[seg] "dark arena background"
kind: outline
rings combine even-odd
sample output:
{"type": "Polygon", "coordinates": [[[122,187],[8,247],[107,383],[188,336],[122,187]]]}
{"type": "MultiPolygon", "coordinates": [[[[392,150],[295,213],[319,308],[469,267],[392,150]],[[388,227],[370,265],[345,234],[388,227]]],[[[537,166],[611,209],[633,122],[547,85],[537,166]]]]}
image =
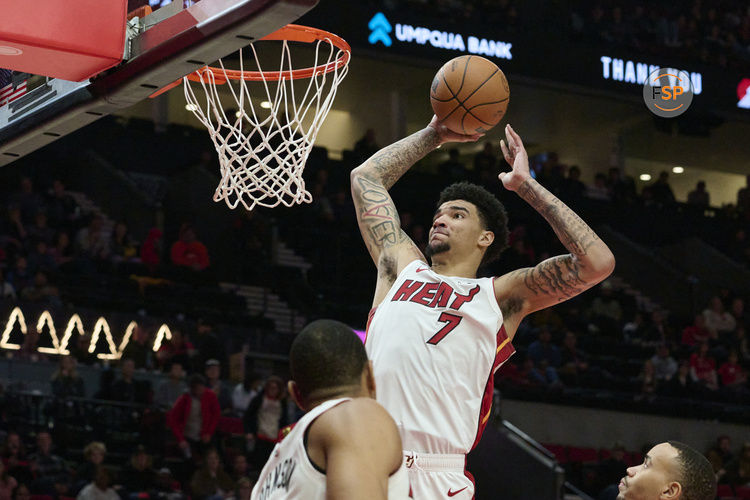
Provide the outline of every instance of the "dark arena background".
{"type": "MultiPolygon", "coordinates": [[[[324,0],[295,22],[335,32],[353,47],[349,69],[307,161],[303,177],[314,201],[294,207],[235,209],[211,201],[219,179],[218,159],[207,132],[187,108],[181,87],[89,119],[91,125],[46,138],[48,145],[15,157],[3,156],[0,183],[0,487],[4,499],[65,500],[78,496],[102,463],[121,499],[246,498],[267,456],[252,435],[257,431],[257,410],[266,387],[287,383],[290,342],[307,322],[331,317],[364,331],[377,275],[359,233],[349,186],[350,172],[378,149],[426,126],[432,115],[428,95],[433,75],[448,59],[467,54],[483,55],[501,67],[510,84],[510,102],[503,122],[476,143],[448,144],[419,161],[391,190],[405,232],[423,248],[441,188],[457,180],[472,180],[496,194],[509,212],[510,246],[483,274],[494,277],[565,252],[551,228],[526,202],[501,187],[496,173],[508,169],[499,146],[507,122],[524,138],[535,178],[589,223],[617,256],[613,276],[576,298],[524,318],[513,341],[517,352],[496,373],[493,412],[481,443],[469,456],[468,467],[476,479],[478,500],[615,499],[620,478],[656,443],[678,439],[707,454],[719,478],[719,499],[750,499],[750,201],[750,5],[743,0],[691,1],[669,5],[643,1],[401,0],[347,2],[324,0]],[[181,449],[172,430],[172,407],[193,374],[203,374],[219,398],[221,413],[211,441],[220,454],[217,479],[195,457],[181,449]],[[687,73],[694,95],[688,111],[675,118],[657,118],[643,103],[643,82],[650,71],[663,66],[687,73]]],[[[41,76],[5,71],[0,105],[17,106],[46,80],[41,76]]],[[[280,428],[297,420],[302,414],[284,394],[280,428]]],[[[151,0],[154,14],[175,6],[151,0]]],[[[147,2],[130,0],[129,12],[147,2]]]]}

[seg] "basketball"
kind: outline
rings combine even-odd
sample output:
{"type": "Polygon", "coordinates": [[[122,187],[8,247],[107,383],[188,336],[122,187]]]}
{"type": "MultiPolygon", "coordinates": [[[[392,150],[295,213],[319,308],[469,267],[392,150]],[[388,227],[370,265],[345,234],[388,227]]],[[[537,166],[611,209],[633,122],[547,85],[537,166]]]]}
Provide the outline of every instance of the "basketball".
{"type": "Polygon", "coordinates": [[[477,56],[466,55],[455,58],[447,62],[436,74],[431,85],[430,100],[435,114],[440,122],[454,132],[467,135],[486,132],[499,123],[506,111],[509,101],[509,88],[507,80],[502,70],[490,60],[477,56]]]}

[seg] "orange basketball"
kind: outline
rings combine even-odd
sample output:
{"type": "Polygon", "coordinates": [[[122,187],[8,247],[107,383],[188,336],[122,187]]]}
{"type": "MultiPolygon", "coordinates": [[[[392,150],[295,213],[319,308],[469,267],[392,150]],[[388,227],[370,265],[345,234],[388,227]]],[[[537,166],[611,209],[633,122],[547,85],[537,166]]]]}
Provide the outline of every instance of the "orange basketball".
{"type": "Polygon", "coordinates": [[[465,55],[455,58],[447,62],[437,73],[432,82],[430,96],[431,105],[438,119],[452,131],[462,134],[484,133],[499,123],[506,111],[509,101],[509,87],[505,74],[492,62],[480,56],[465,55]]]}

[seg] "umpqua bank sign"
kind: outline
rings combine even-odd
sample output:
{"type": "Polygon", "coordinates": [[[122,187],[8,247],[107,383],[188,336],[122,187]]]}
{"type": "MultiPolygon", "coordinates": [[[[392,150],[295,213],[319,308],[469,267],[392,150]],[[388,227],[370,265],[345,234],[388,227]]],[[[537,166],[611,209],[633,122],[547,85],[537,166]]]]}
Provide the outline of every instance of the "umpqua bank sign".
{"type": "Polygon", "coordinates": [[[382,12],[378,12],[370,19],[368,26],[370,33],[368,40],[371,45],[381,44],[386,47],[391,47],[396,42],[407,44],[428,45],[438,49],[466,52],[473,54],[510,60],[512,59],[512,43],[487,39],[469,35],[444,31],[430,28],[397,23],[393,26],[382,12]]]}

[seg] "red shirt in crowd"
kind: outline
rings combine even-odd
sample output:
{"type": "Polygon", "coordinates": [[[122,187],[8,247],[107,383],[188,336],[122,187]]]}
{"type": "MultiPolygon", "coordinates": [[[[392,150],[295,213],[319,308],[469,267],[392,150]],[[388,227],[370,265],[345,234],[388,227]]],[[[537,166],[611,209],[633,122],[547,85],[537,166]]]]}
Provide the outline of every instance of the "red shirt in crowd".
{"type": "Polygon", "coordinates": [[[172,262],[178,266],[192,267],[201,270],[205,269],[210,265],[210,261],[207,249],[201,242],[197,241],[186,242],[179,240],[172,245],[170,254],[172,262]]]}
{"type": "Polygon", "coordinates": [[[693,346],[709,340],[710,334],[707,329],[695,326],[688,326],[683,330],[682,337],[682,344],[690,346],[693,346]]]}
{"type": "MultiPolygon", "coordinates": [[[[200,436],[213,436],[216,430],[220,416],[220,407],[218,399],[215,393],[211,390],[206,388],[200,398],[201,406],[201,425],[200,436]]],[[[181,442],[185,440],[184,431],[190,412],[192,404],[192,396],[190,392],[186,392],[179,397],[172,408],[167,414],[167,423],[178,441],[181,442]]]]}
{"type": "Polygon", "coordinates": [[[694,370],[697,377],[701,380],[711,381],[710,375],[715,371],[715,360],[710,357],[701,357],[696,353],[691,356],[690,361],[690,365],[694,370]]]}
{"type": "Polygon", "coordinates": [[[742,368],[739,364],[735,363],[726,362],[720,367],[718,372],[721,378],[722,385],[726,386],[735,384],[743,378],[743,372],[742,368]]]}

